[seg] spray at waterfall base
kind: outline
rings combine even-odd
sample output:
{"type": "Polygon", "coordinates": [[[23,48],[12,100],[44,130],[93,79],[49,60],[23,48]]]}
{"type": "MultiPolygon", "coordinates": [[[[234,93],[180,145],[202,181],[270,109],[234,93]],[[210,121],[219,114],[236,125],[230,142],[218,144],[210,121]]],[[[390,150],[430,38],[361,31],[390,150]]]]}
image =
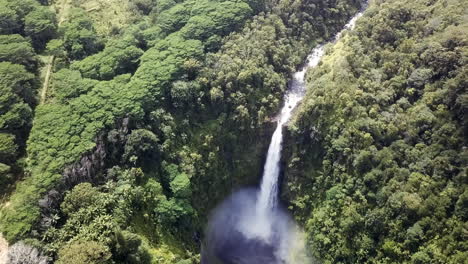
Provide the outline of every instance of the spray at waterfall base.
{"type": "Polygon", "coordinates": [[[281,154],[283,137],[283,127],[291,117],[293,111],[304,95],[305,91],[304,78],[307,68],[316,66],[323,53],[323,46],[318,46],[308,58],[306,65],[299,71],[295,73],[284,99],[285,103],[280,112],[276,129],[272,136],[267,155],[260,189],[244,189],[234,194],[223,202],[215,211],[210,219],[209,225],[206,234],[204,247],[202,251],[202,264],[292,264],[300,264],[313,263],[306,256],[304,236],[287,212],[278,201],[278,192],[281,154]]]}
{"type": "Polygon", "coordinates": [[[304,256],[304,241],[296,225],[287,212],[283,209],[278,201],[278,191],[283,133],[283,126],[290,118],[293,110],[303,97],[304,91],[303,79],[305,70],[295,75],[290,89],[285,96],[285,104],[281,111],[277,126],[270,143],[266,160],[260,189],[244,189],[234,194],[223,202],[215,211],[210,221],[205,240],[206,245],[202,253],[202,264],[214,264],[218,263],[229,264],[254,264],[258,263],[281,264],[301,264],[310,263],[304,256]]]}
{"type": "Polygon", "coordinates": [[[258,263],[281,264],[303,264],[312,262],[306,257],[305,242],[303,234],[284,208],[280,205],[269,211],[267,215],[262,216],[258,214],[257,208],[258,190],[253,188],[249,188],[240,190],[229,197],[215,210],[210,219],[210,223],[206,231],[202,253],[202,264],[253,264],[258,263]]]}

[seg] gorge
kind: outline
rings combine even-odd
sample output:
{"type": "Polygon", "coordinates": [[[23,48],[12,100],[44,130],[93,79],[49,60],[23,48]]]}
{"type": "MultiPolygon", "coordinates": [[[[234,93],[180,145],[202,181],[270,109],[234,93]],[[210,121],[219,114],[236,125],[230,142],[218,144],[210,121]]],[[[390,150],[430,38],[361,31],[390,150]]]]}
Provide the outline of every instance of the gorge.
{"type": "Polygon", "coordinates": [[[388,264],[465,263],[468,258],[467,226],[468,216],[468,62],[468,0],[171,0],[0,0],[0,264],[242,264],[373,263],[388,264]]]}
{"type": "MultiPolygon", "coordinates": [[[[324,53],[326,44],[322,44],[313,49],[301,69],[294,73],[284,97],[284,104],[277,118],[277,126],[272,136],[269,146],[259,189],[252,188],[242,189],[233,194],[216,208],[208,225],[204,250],[202,250],[202,264],[220,263],[231,264],[241,264],[264,263],[279,264],[283,263],[292,264],[311,263],[304,251],[305,247],[301,232],[279,201],[279,187],[280,165],[284,125],[288,122],[296,107],[303,98],[306,91],[305,86],[305,74],[309,69],[317,66],[324,53]]],[[[353,29],[359,17],[361,17],[364,11],[355,14],[340,32],[336,34],[331,43],[336,43],[345,31],[353,29]]]]}

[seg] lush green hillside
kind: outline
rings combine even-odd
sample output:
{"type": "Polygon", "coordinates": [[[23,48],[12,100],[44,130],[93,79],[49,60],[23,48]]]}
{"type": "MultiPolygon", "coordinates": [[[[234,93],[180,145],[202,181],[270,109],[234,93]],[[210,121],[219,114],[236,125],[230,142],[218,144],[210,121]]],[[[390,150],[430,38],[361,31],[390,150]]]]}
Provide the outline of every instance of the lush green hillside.
{"type": "Polygon", "coordinates": [[[1,0],[0,5],[0,135],[0,196],[3,201],[3,196],[8,194],[12,188],[12,184],[23,175],[24,159],[26,144],[33,117],[33,110],[37,102],[36,96],[39,85],[39,68],[41,64],[38,54],[43,51],[47,41],[54,37],[57,29],[55,15],[47,6],[43,6],[35,0],[1,0]]]}
{"type": "Polygon", "coordinates": [[[468,2],[464,0],[414,1],[389,0],[385,1],[373,1],[354,31],[349,33],[333,47],[329,47],[321,65],[308,73],[308,93],[293,122],[289,125],[286,146],[284,198],[291,200],[291,208],[304,225],[314,254],[325,263],[467,263],[468,255],[467,222],[468,218],[467,151],[468,121],[466,115],[468,105],[467,82],[468,29],[467,12],[468,2]]]}
{"type": "Polygon", "coordinates": [[[47,41],[50,36],[31,40],[45,54],[53,56],[53,70],[43,103],[36,107],[33,125],[27,144],[27,177],[17,184],[14,192],[0,212],[0,230],[11,243],[20,241],[40,249],[41,253],[61,263],[196,263],[201,230],[210,209],[236,186],[255,183],[259,175],[271,128],[269,118],[277,109],[291,72],[300,64],[313,45],[332,36],[360,6],[360,1],[342,0],[314,1],[310,0],[254,1],[130,1],[117,8],[107,24],[91,13],[105,11],[86,6],[82,1],[53,2],[60,19],[51,22],[58,27],[53,40],[47,41]],[[118,19],[131,13],[134,20],[118,19]]]}

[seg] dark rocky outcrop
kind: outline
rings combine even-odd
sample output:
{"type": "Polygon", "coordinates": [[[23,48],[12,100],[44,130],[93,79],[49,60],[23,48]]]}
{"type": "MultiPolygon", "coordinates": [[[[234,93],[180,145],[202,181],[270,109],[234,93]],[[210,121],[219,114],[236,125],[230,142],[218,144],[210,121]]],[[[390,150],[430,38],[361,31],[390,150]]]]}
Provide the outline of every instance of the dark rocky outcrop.
{"type": "Polygon", "coordinates": [[[55,219],[54,215],[59,213],[59,206],[67,191],[72,189],[76,185],[80,183],[87,182],[94,184],[103,184],[106,180],[103,172],[112,166],[118,153],[122,151],[126,136],[129,134],[129,119],[125,117],[116,129],[112,130],[108,133],[102,133],[96,140],[96,145],[93,150],[83,156],[80,160],[64,169],[60,183],[54,188],[47,192],[38,202],[41,210],[41,217],[39,227],[44,230],[55,224],[55,219]]]}

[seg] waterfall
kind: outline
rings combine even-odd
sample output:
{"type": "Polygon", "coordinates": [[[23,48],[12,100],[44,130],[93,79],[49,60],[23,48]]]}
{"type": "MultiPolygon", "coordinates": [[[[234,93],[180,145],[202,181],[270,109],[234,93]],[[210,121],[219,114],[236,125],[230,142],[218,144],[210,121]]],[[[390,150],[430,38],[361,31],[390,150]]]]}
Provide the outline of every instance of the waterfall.
{"type": "MultiPolygon", "coordinates": [[[[268,239],[271,234],[271,228],[269,220],[270,214],[278,204],[278,180],[280,172],[280,164],[283,136],[283,127],[289,120],[294,109],[303,98],[305,94],[305,72],[309,69],[317,66],[321,59],[324,53],[324,45],[318,45],[309,55],[305,64],[299,71],[294,73],[289,88],[284,97],[284,104],[279,115],[276,129],[273,134],[269,147],[266,161],[264,167],[264,171],[256,205],[256,217],[254,227],[252,231],[259,237],[268,239]]],[[[338,41],[341,37],[344,31],[350,29],[354,28],[357,19],[362,15],[362,11],[351,19],[341,32],[337,33],[332,42],[338,41]]]]}
{"type": "Polygon", "coordinates": [[[258,236],[265,239],[269,239],[271,228],[268,219],[271,217],[270,212],[276,207],[278,198],[278,180],[280,172],[280,164],[283,136],[283,126],[290,118],[294,109],[304,96],[305,92],[305,85],[304,80],[307,69],[314,67],[318,64],[324,52],[324,46],[320,45],[314,49],[309,56],[305,65],[302,69],[294,74],[288,90],[284,97],[284,104],[278,117],[277,126],[273,134],[269,147],[266,160],[264,167],[264,171],[256,205],[256,220],[251,231],[258,236]]]}
{"type": "Polygon", "coordinates": [[[323,54],[324,48],[322,45],[315,48],[309,57],[306,66],[302,68],[302,70],[295,73],[289,89],[285,96],[284,100],[285,104],[282,108],[277,122],[277,126],[270,143],[264,169],[257,206],[257,211],[261,214],[265,214],[277,204],[278,188],[278,178],[280,171],[280,167],[279,163],[281,156],[283,133],[283,125],[290,119],[292,112],[300,101],[301,101],[305,93],[304,79],[306,70],[311,67],[315,67],[318,63],[323,54]]]}
{"type": "MultiPolygon", "coordinates": [[[[315,262],[307,256],[304,235],[286,210],[279,204],[278,199],[280,164],[283,136],[283,126],[289,121],[295,108],[305,95],[305,74],[308,69],[317,66],[324,53],[324,45],[319,45],[312,51],[303,67],[298,71],[294,73],[284,97],[284,104],[277,118],[277,126],[272,136],[268,151],[260,188],[243,188],[225,199],[214,211],[206,231],[205,242],[202,252],[202,264],[221,263],[256,264],[266,263],[273,264],[302,264],[315,262]]],[[[352,18],[349,23],[345,26],[344,30],[353,28],[357,20],[362,14],[362,12],[352,18]]],[[[336,42],[343,35],[343,31],[336,35],[332,41],[336,42]]]]}

